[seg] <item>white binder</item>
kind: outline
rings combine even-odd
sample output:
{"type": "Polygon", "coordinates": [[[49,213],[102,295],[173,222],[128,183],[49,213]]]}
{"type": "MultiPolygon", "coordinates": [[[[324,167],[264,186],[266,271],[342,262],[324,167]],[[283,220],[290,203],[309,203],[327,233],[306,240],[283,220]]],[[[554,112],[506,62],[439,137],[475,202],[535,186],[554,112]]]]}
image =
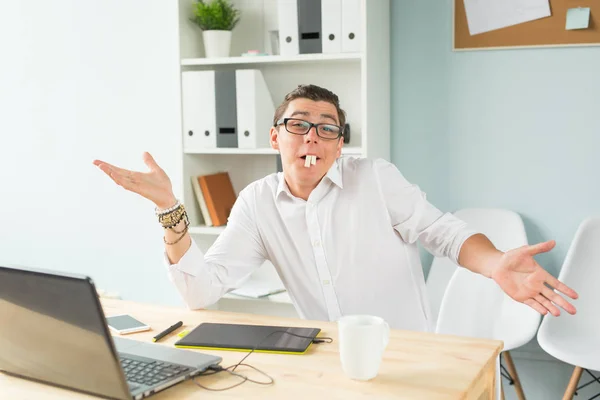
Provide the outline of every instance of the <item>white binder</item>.
{"type": "Polygon", "coordinates": [[[238,144],[238,148],[270,148],[270,137],[269,133],[275,109],[271,96],[261,71],[257,69],[250,69],[246,70],[236,70],[236,94],[237,110],[238,144]]]}
{"type": "Polygon", "coordinates": [[[342,52],[342,0],[321,0],[322,39],[322,53],[338,53],[342,52]]]}
{"type": "Polygon", "coordinates": [[[299,55],[299,38],[298,13],[297,0],[278,0],[277,4],[278,10],[279,41],[280,49],[280,55],[285,56],[299,55]]]}
{"type": "Polygon", "coordinates": [[[361,22],[361,0],[342,0],[342,13],[341,11],[342,18],[342,52],[360,52],[361,50],[362,35],[361,22]]]}
{"type": "Polygon", "coordinates": [[[322,11],[321,0],[299,0],[297,2],[299,41],[299,54],[309,54],[322,53],[322,11]]]}
{"type": "Polygon", "coordinates": [[[182,100],[183,138],[184,151],[193,151],[201,149],[216,148],[217,144],[216,109],[215,100],[215,71],[184,71],[182,74],[182,100]]]}

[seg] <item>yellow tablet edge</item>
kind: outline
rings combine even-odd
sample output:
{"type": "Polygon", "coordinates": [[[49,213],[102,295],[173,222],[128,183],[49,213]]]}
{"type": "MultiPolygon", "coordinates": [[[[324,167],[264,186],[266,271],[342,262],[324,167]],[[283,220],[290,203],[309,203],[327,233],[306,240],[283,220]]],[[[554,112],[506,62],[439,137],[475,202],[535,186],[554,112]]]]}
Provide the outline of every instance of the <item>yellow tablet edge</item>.
{"type": "MultiPolygon", "coordinates": [[[[180,348],[192,349],[215,350],[231,351],[244,352],[249,352],[253,349],[233,348],[211,347],[195,346],[179,345],[175,345],[175,347],[180,348]]],[[[312,343],[302,352],[283,351],[267,350],[254,350],[254,352],[265,353],[279,354],[292,355],[301,355],[306,353],[312,344],[312,343]]]]}

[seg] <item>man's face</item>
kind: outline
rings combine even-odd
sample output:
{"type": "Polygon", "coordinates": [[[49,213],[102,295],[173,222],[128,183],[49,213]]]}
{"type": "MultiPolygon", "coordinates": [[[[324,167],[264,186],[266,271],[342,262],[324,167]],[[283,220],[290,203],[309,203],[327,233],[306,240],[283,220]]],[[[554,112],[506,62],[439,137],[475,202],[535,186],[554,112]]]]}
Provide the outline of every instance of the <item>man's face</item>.
{"type": "MultiPolygon", "coordinates": [[[[328,171],[341,153],[343,142],[341,137],[331,140],[320,137],[313,126],[306,135],[289,133],[284,124],[271,128],[271,147],[280,151],[284,173],[289,184],[304,185],[316,185],[328,171]],[[306,156],[316,156],[316,163],[307,166],[306,156]]],[[[292,118],[314,123],[321,123],[339,126],[338,114],[335,106],[329,102],[321,101],[313,101],[308,99],[300,98],[290,102],[282,118],[292,118]]],[[[324,127],[321,134],[334,136],[330,128],[324,127]]],[[[296,128],[300,132],[304,123],[300,121],[294,121],[296,128]]],[[[293,125],[288,125],[289,129],[293,125]]]]}

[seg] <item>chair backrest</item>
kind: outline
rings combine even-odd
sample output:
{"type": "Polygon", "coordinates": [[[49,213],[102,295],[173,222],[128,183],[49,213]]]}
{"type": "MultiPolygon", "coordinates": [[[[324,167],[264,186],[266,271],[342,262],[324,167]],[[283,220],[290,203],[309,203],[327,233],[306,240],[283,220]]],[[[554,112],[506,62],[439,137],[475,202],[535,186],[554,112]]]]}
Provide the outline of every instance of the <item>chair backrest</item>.
{"type": "Polygon", "coordinates": [[[600,330],[600,320],[598,316],[598,304],[600,304],[600,292],[598,285],[600,278],[600,217],[592,217],[586,219],[580,224],[567,253],[559,275],[559,280],[579,293],[579,299],[572,302],[578,310],[574,316],[562,311],[560,317],[553,317],[548,314],[544,317],[538,333],[540,344],[546,340],[551,341],[553,336],[571,338],[576,337],[580,334],[591,335],[595,338],[600,330]]]}
{"type": "MultiPolygon", "coordinates": [[[[535,336],[541,317],[537,312],[526,305],[515,301],[505,294],[493,280],[471,272],[463,268],[454,267],[454,271],[444,293],[436,326],[436,332],[497,339],[504,341],[504,350],[510,350],[526,343],[535,336]]],[[[508,210],[496,209],[464,209],[454,215],[468,223],[470,227],[486,235],[498,249],[505,251],[527,245],[528,243],[523,221],[517,213],[508,210]]]]}
{"type": "MultiPolygon", "coordinates": [[[[477,208],[461,209],[454,213],[454,215],[467,223],[470,227],[483,233],[501,250],[506,250],[527,244],[527,239],[521,218],[515,213],[511,211],[500,209],[477,208]]],[[[434,326],[435,326],[444,294],[449,283],[457,267],[455,264],[446,257],[435,257],[432,262],[426,284],[434,326]]]]}
{"type": "MultiPolygon", "coordinates": [[[[502,312],[504,296],[503,292],[498,290],[494,281],[463,268],[457,268],[450,280],[440,308],[440,312],[436,329],[437,333],[504,340],[496,334],[496,322],[502,312]]],[[[496,387],[495,400],[502,399],[500,368],[500,360],[499,355],[496,359],[496,371],[495,375],[496,387]]]]}
{"type": "Polygon", "coordinates": [[[439,313],[444,294],[451,279],[457,267],[451,260],[446,257],[435,257],[432,262],[431,267],[427,276],[426,287],[431,312],[432,326],[436,326],[439,313]]]}

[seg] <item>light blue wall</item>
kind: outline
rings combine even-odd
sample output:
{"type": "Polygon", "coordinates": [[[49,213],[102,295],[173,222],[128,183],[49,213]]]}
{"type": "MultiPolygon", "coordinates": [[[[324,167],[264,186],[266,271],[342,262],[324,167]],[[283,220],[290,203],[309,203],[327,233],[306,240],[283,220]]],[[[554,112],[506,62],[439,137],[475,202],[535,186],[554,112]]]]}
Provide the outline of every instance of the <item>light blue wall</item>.
{"type": "MultiPolygon", "coordinates": [[[[469,52],[452,52],[452,2],[448,0],[401,0],[392,2],[391,24],[392,118],[392,160],[409,180],[420,185],[434,204],[447,211],[468,207],[500,207],[515,210],[524,218],[530,242],[556,239],[557,247],[551,252],[538,257],[539,262],[553,274],[557,274],[579,223],[587,216],[600,213],[600,55],[600,47],[496,50],[469,52]]],[[[431,258],[425,260],[426,268],[431,258]]]]}

